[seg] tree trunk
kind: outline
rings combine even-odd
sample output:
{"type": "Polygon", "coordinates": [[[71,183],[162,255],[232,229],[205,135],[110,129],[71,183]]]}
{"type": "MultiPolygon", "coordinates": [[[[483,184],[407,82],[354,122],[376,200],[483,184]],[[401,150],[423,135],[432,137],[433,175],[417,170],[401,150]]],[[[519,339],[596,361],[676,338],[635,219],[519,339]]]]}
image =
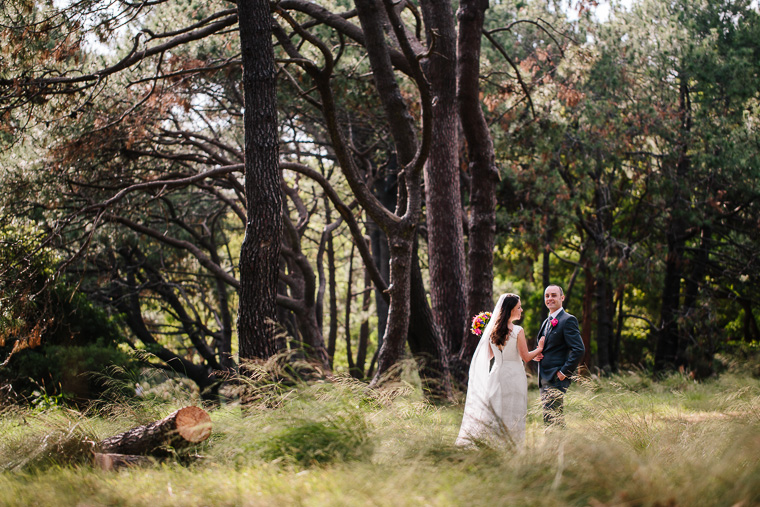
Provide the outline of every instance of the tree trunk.
{"type": "MultiPolygon", "coordinates": [[[[369,219],[367,226],[369,231],[374,261],[384,280],[390,280],[390,255],[387,237],[381,228],[369,219]]],[[[396,168],[395,158],[392,157],[386,169],[389,173],[374,186],[373,192],[381,203],[389,210],[393,210],[396,206],[397,179],[394,175],[396,168]]],[[[388,315],[388,302],[383,294],[375,290],[375,300],[378,322],[378,335],[377,351],[381,348],[388,315]]],[[[372,367],[370,367],[370,376],[372,367]]]]}
{"type": "Polygon", "coordinates": [[[660,325],[660,330],[657,341],[654,370],[658,372],[668,369],[674,369],[676,365],[679,346],[678,328],[677,321],[678,309],[680,305],[680,287],[682,256],[683,246],[678,238],[679,233],[671,230],[668,234],[668,253],[666,261],[664,282],[662,294],[660,325]]]}
{"type": "Polygon", "coordinates": [[[542,323],[548,316],[548,309],[544,302],[544,290],[552,283],[551,278],[551,266],[550,262],[551,256],[551,251],[550,246],[553,240],[553,232],[550,226],[546,231],[544,236],[545,245],[542,251],[542,271],[541,304],[541,309],[539,313],[542,323]]]}
{"type": "Polygon", "coordinates": [[[355,367],[351,343],[351,310],[353,295],[353,261],[355,249],[355,246],[352,245],[349,257],[346,293],[345,312],[344,323],[347,361],[350,375],[354,376],[355,372],[355,367]]]}
{"type": "Polygon", "coordinates": [[[611,349],[613,337],[613,326],[612,317],[610,310],[610,302],[612,298],[608,277],[607,268],[602,258],[596,268],[596,289],[595,293],[596,305],[597,331],[596,335],[597,345],[597,363],[600,373],[609,374],[611,370],[611,349]]]}
{"type": "Polygon", "coordinates": [[[678,150],[678,158],[675,164],[675,174],[671,174],[671,183],[673,190],[668,205],[670,216],[666,234],[668,248],[665,277],[662,295],[661,325],[657,343],[654,368],[656,372],[675,368],[680,365],[679,354],[679,332],[677,320],[680,306],[682,269],[684,259],[686,220],[685,202],[689,201],[688,196],[682,194],[682,186],[688,175],[690,168],[686,139],[691,129],[691,108],[687,84],[687,76],[681,76],[679,99],[679,110],[681,117],[681,141],[678,150]]]}
{"type": "Polygon", "coordinates": [[[617,323],[613,345],[611,353],[611,364],[612,372],[616,374],[619,370],[622,337],[622,333],[624,322],[624,299],[625,293],[624,286],[620,286],[616,291],[617,323]]]}
{"type": "Polygon", "coordinates": [[[452,397],[449,361],[449,356],[429,305],[427,299],[418,257],[418,244],[416,240],[412,256],[411,277],[410,308],[409,347],[420,368],[419,370],[424,389],[439,398],[447,399],[452,397]]]}
{"type": "Polygon", "coordinates": [[[158,455],[167,453],[166,448],[170,447],[177,449],[202,442],[211,435],[211,420],[208,414],[200,407],[189,406],[178,410],[161,420],[142,426],[136,427],[118,435],[100,441],[97,446],[99,452],[133,455],[158,455]]]}
{"type": "Polygon", "coordinates": [[[378,366],[370,386],[374,387],[380,383],[384,375],[401,357],[406,343],[410,320],[410,290],[411,268],[413,241],[413,228],[409,227],[405,234],[400,233],[391,239],[390,244],[391,263],[390,274],[390,301],[387,326],[382,346],[378,355],[378,366]]]}
{"type": "Polygon", "coordinates": [[[356,362],[355,364],[356,374],[356,378],[364,378],[367,352],[369,340],[369,314],[371,298],[370,294],[372,290],[372,282],[368,271],[365,267],[364,288],[362,306],[362,312],[363,318],[360,330],[356,362]]]}
{"type": "MultiPolygon", "coordinates": [[[[234,325],[229,303],[228,284],[220,277],[216,275],[216,295],[218,303],[219,313],[221,318],[219,336],[217,339],[216,351],[222,371],[232,372],[235,366],[235,361],[232,352],[232,337],[234,325]]],[[[211,250],[210,255],[212,261],[218,265],[222,266],[222,260],[216,251],[211,250]]]]}
{"type": "Polygon", "coordinates": [[[692,257],[688,258],[685,264],[684,272],[689,274],[685,277],[684,288],[684,301],[681,313],[683,317],[679,330],[680,339],[677,359],[678,365],[688,365],[690,372],[698,379],[707,378],[714,372],[713,362],[719,338],[709,329],[712,327],[700,310],[698,303],[704,281],[707,274],[712,238],[712,230],[710,226],[702,226],[701,231],[700,247],[692,252],[692,257]]]}
{"type": "Polygon", "coordinates": [[[743,329],[744,333],[743,333],[745,342],[750,343],[756,340],[760,340],[760,331],[752,310],[752,300],[743,298],[737,300],[744,310],[743,329]]]}
{"type": "MultiPolygon", "coordinates": [[[[493,307],[493,257],[496,229],[495,219],[496,191],[501,176],[494,163],[495,157],[492,139],[480,103],[479,91],[481,36],[485,13],[488,6],[487,0],[462,0],[457,15],[459,22],[457,57],[457,95],[460,117],[468,149],[469,169],[471,175],[470,196],[469,245],[467,264],[469,269],[467,288],[467,321],[479,312],[489,310],[493,307]]],[[[474,346],[474,340],[469,340],[467,324],[463,330],[463,346],[459,353],[460,365],[469,365],[474,346]]]]}
{"type": "Polygon", "coordinates": [[[456,43],[455,23],[450,0],[423,0],[421,4],[430,54],[425,69],[434,98],[432,125],[432,140],[431,151],[424,171],[430,288],[433,313],[447,353],[460,351],[466,325],[466,304],[464,247],[460,199],[460,184],[458,150],[458,119],[456,103],[456,43]]]}
{"type": "Polygon", "coordinates": [[[337,339],[338,327],[338,313],[337,294],[336,271],[334,241],[331,233],[327,240],[326,248],[328,269],[328,277],[329,311],[330,321],[328,335],[328,354],[330,358],[330,366],[332,367],[337,339]]]}
{"type": "Polygon", "coordinates": [[[590,261],[584,266],[585,276],[585,283],[583,301],[583,311],[581,329],[581,335],[585,350],[581,365],[585,365],[587,371],[591,371],[592,366],[591,343],[591,337],[593,325],[593,307],[595,279],[592,267],[590,261]]]}
{"type": "Polygon", "coordinates": [[[241,359],[267,359],[276,352],[276,294],[282,233],[282,209],[281,178],[278,162],[279,147],[278,142],[276,99],[276,74],[273,51],[269,2],[264,0],[252,0],[238,3],[238,13],[243,69],[243,83],[245,99],[244,123],[245,129],[245,189],[247,209],[246,231],[240,254],[240,293],[238,317],[239,352],[241,359]]]}
{"type": "Polygon", "coordinates": [[[288,215],[284,209],[283,218],[285,233],[283,237],[284,243],[282,252],[288,267],[288,274],[283,273],[281,279],[285,278],[290,290],[290,298],[279,298],[279,306],[285,305],[295,316],[298,328],[298,335],[293,336],[300,336],[301,343],[294,345],[303,349],[305,356],[320,363],[323,368],[330,370],[329,356],[325,346],[321,327],[318,322],[316,302],[317,285],[314,271],[311,264],[301,249],[301,232],[293,224],[288,215]]]}

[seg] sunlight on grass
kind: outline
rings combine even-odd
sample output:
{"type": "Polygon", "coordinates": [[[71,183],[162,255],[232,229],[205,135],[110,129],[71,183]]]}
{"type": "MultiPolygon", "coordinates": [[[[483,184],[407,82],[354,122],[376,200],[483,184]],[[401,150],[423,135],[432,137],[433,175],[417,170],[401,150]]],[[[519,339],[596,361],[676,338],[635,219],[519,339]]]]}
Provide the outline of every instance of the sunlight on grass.
{"type": "Polygon", "coordinates": [[[174,408],[171,404],[155,404],[145,409],[114,406],[101,415],[85,414],[60,409],[40,412],[5,409],[0,420],[0,505],[200,505],[559,505],[758,505],[760,499],[760,381],[728,375],[698,384],[682,377],[653,383],[636,372],[600,380],[586,380],[572,388],[566,400],[567,428],[544,431],[535,388],[529,392],[529,415],[525,445],[516,449],[506,444],[465,451],[454,446],[463,407],[427,403],[414,386],[402,382],[384,390],[369,390],[364,384],[343,378],[334,383],[322,382],[268,391],[266,399],[246,409],[234,404],[208,409],[214,422],[211,439],[191,451],[192,460],[175,459],[156,466],[108,473],[92,469],[87,458],[87,442],[108,436],[152,414],[164,415],[174,408]]]}

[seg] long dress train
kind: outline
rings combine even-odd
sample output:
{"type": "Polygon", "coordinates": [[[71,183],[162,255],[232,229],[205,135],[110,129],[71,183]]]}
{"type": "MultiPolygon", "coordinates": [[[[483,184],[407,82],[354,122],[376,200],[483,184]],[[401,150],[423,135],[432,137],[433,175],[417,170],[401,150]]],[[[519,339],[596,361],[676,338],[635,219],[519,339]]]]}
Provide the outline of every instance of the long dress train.
{"type": "Polygon", "coordinates": [[[473,357],[463,419],[456,445],[471,445],[474,441],[499,439],[509,440],[518,445],[524,440],[527,409],[527,379],[522,361],[517,350],[517,336],[522,327],[515,325],[502,351],[490,341],[490,332],[486,340],[482,340],[473,357]],[[487,346],[493,351],[494,357],[493,367],[489,365],[487,346]]]}

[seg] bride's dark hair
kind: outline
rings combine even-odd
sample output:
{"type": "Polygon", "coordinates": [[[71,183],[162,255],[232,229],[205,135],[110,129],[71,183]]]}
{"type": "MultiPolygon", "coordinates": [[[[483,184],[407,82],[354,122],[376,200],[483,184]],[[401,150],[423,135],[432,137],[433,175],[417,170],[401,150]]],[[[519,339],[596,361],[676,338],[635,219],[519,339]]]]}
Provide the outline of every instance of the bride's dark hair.
{"type": "Polygon", "coordinates": [[[491,341],[495,344],[500,347],[504,346],[508,339],[509,333],[509,324],[512,311],[517,305],[520,300],[519,295],[508,293],[503,299],[498,320],[495,324],[491,336],[491,341]]]}

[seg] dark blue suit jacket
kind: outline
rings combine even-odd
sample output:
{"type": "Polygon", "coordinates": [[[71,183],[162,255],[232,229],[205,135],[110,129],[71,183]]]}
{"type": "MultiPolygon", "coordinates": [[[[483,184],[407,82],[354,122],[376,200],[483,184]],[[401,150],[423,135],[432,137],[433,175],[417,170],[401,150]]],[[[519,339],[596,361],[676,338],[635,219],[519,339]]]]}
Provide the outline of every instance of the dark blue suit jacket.
{"type": "Polygon", "coordinates": [[[537,340],[542,336],[546,336],[543,352],[543,357],[539,362],[539,375],[543,383],[558,382],[556,375],[559,370],[569,377],[574,373],[584,354],[585,350],[576,317],[563,310],[555,318],[559,321],[553,328],[550,323],[540,328],[537,340]]]}

